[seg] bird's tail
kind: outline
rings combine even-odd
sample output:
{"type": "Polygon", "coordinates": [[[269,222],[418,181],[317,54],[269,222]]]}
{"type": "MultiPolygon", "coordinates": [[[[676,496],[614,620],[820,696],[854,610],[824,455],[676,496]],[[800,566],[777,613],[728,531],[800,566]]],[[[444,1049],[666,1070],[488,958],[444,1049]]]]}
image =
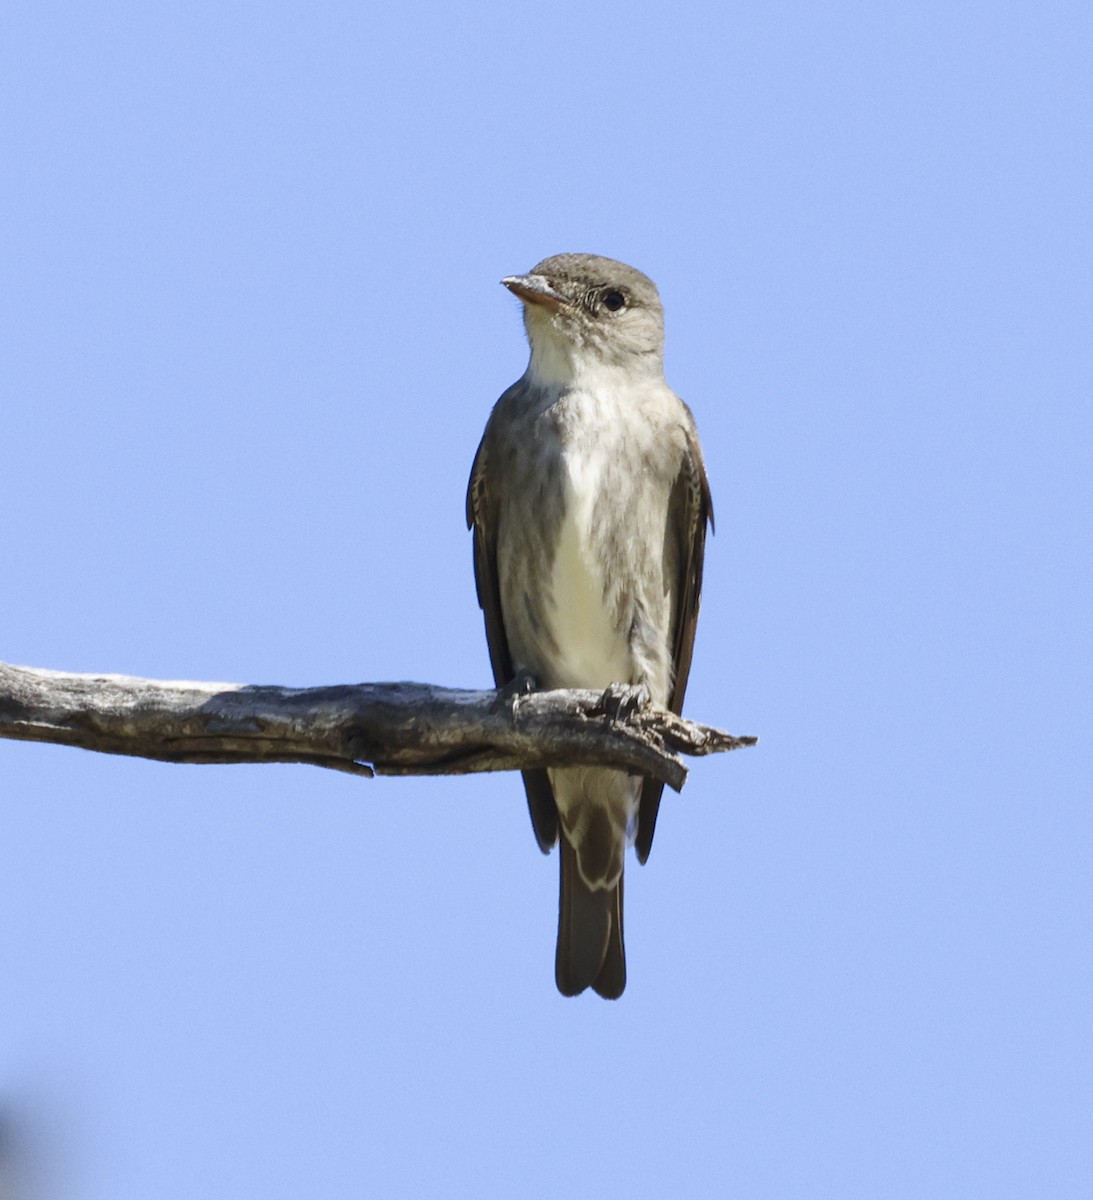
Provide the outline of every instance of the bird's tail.
{"type": "Polygon", "coordinates": [[[561,868],[558,938],[556,960],[556,980],[559,991],[566,996],[575,996],[590,986],[604,998],[615,999],[622,995],[626,981],[625,955],[623,937],[623,878],[620,874],[614,887],[590,889],[579,872],[576,852],[563,831],[559,839],[561,868]]]}

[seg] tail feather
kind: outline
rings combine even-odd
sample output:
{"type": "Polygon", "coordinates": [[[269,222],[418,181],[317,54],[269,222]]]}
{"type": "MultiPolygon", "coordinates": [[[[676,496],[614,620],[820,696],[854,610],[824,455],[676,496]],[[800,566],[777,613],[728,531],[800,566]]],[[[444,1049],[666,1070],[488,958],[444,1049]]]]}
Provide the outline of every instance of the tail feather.
{"type": "Polygon", "coordinates": [[[566,996],[575,996],[590,986],[604,998],[617,999],[625,988],[626,976],[622,916],[622,877],[613,888],[592,890],[584,881],[578,869],[576,853],[564,834],[559,838],[560,846],[561,874],[558,939],[556,961],[556,980],[559,991],[566,996]]]}
{"type": "Polygon", "coordinates": [[[626,986],[626,970],[623,931],[623,877],[620,875],[617,885],[611,890],[612,898],[612,924],[606,952],[603,963],[598,974],[591,984],[594,989],[604,999],[616,999],[620,997],[626,986]]]}

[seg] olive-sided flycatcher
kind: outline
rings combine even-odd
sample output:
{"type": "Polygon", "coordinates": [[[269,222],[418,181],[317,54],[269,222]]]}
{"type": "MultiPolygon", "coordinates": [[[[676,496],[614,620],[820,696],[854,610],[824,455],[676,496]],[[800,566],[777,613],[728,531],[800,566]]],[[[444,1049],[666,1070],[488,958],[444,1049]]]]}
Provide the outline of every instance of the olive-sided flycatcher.
{"type": "MultiPolygon", "coordinates": [[[[541,261],[530,273],[501,281],[522,301],[531,354],[525,374],[500,397],[489,419],[473,467],[467,497],[468,525],[473,527],[476,582],[497,686],[517,680],[542,688],[603,688],[613,684],[644,685],[653,703],[680,712],[688,676],[698,611],[707,521],[712,525],[712,505],[693,416],[666,383],[663,371],[663,310],[655,284],[638,270],[604,257],[564,253],[541,261]]],[[[632,838],[641,863],[649,856],[663,784],[608,768],[575,766],[522,773],[535,834],[544,853],[560,838],[561,883],[555,981],[561,993],[574,996],[590,986],[607,999],[622,995],[626,979],[623,937],[623,868],[626,843],[632,838]]]]}

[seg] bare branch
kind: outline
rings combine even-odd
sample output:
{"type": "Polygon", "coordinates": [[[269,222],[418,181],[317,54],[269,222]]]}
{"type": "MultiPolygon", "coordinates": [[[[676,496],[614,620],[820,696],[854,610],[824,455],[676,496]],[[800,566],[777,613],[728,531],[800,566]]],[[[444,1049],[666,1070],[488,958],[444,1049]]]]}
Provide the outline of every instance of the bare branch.
{"type": "Polygon", "coordinates": [[[186,763],[299,762],[364,775],[454,774],[584,764],[611,766],[653,776],[679,791],[688,773],[679,754],[703,755],[755,744],[755,737],[736,737],[650,706],[620,704],[618,690],[610,702],[599,691],[567,690],[513,695],[506,692],[450,689],[415,683],[372,683],[305,688],[155,680],[116,675],[74,674],[0,664],[0,737],[63,744],[96,751],[186,763]]]}

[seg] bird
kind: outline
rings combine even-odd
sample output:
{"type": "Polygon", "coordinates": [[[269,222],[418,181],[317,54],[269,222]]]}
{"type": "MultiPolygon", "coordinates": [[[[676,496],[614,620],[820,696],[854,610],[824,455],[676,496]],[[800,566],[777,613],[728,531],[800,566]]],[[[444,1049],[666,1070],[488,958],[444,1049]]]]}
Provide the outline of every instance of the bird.
{"type": "MultiPolygon", "coordinates": [[[[472,532],[475,579],[495,682],[499,688],[599,688],[637,687],[642,698],[679,714],[690,670],[699,606],[707,525],[713,531],[712,499],[693,414],[664,380],[664,312],[655,283],[634,267],[599,255],[568,253],[545,258],[527,273],[500,280],[520,300],[531,354],[524,374],[500,396],[489,417],[473,463],[467,493],[467,525],[472,532]]],[[[642,864],[650,854],[663,783],[615,769],[574,765],[522,772],[534,834],[544,854],[560,842],[560,885],[555,980],[563,996],[579,995],[589,987],[607,1000],[621,997],[627,981],[622,915],[624,855],[631,841],[642,864]]]]}

